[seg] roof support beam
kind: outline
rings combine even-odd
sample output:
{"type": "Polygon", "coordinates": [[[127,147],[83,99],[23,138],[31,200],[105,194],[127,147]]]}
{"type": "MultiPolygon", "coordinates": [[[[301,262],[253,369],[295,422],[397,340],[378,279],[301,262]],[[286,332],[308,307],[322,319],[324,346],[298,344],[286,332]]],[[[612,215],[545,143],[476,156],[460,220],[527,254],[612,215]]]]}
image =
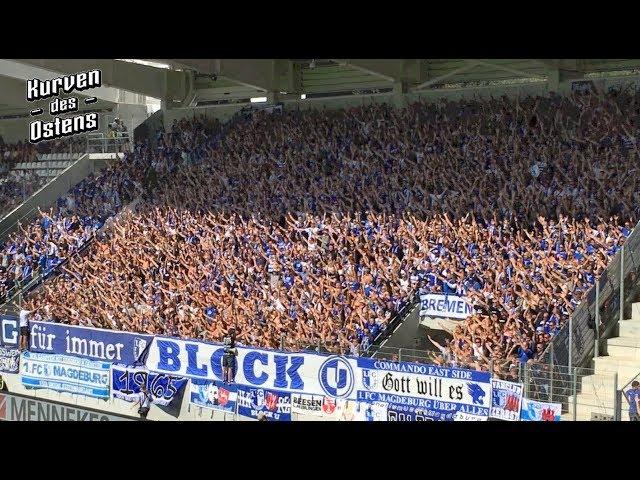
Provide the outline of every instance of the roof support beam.
{"type": "Polygon", "coordinates": [[[258,90],[269,91],[274,91],[277,87],[275,79],[275,61],[271,59],[178,59],[169,61],[180,66],[192,69],[199,73],[210,75],[222,76],[242,85],[258,90]]]}
{"type": "Polygon", "coordinates": [[[393,82],[401,78],[403,71],[403,60],[391,59],[333,59],[331,60],[342,65],[350,66],[364,72],[378,77],[390,82],[393,82]]]}
{"type": "Polygon", "coordinates": [[[34,66],[54,72],[65,74],[71,74],[86,70],[101,69],[103,86],[110,86],[156,98],[183,101],[188,95],[189,81],[185,72],[174,71],[114,60],[47,59],[43,60],[29,59],[17,59],[16,62],[34,66]]]}
{"type": "Polygon", "coordinates": [[[466,64],[459,68],[453,70],[448,73],[428,80],[416,86],[413,90],[420,90],[435,84],[441,83],[442,81],[473,69],[479,65],[475,60],[465,60],[466,64]]]}
{"type": "Polygon", "coordinates": [[[542,75],[517,69],[512,68],[504,65],[494,63],[490,61],[484,60],[475,60],[474,58],[473,62],[483,66],[495,68],[499,70],[505,71],[513,74],[527,78],[536,78],[545,79],[546,77],[542,75]]]}

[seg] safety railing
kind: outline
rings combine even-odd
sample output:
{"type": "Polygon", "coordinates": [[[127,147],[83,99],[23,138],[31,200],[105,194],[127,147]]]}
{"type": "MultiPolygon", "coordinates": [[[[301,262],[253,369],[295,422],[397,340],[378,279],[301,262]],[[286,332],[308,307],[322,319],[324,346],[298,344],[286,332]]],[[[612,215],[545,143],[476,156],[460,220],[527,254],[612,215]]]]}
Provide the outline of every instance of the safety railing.
{"type": "Polygon", "coordinates": [[[103,133],[92,133],[86,135],[86,153],[119,153],[130,150],[130,138],[128,133],[124,132],[122,133],[118,133],[117,136],[111,137],[107,136],[103,133]]]}
{"type": "Polygon", "coordinates": [[[537,401],[562,404],[563,419],[575,421],[596,420],[612,420],[618,417],[618,407],[616,401],[616,395],[618,384],[618,374],[614,371],[597,371],[592,368],[572,367],[550,364],[542,362],[530,362],[519,367],[519,380],[524,386],[523,394],[526,398],[537,401]]]}
{"type": "Polygon", "coordinates": [[[86,134],[82,135],[74,135],[70,137],[66,137],[62,143],[58,145],[54,145],[56,141],[40,142],[36,147],[38,154],[63,154],[61,153],[78,154],[85,153],[86,143],[86,134]]]}
{"type": "Polygon", "coordinates": [[[0,219],[4,218],[4,216],[8,214],[20,205],[43,187],[55,177],[49,177],[37,176],[34,178],[26,179],[24,177],[14,181],[20,185],[20,191],[14,195],[11,202],[7,205],[0,205],[0,219]]]}
{"type": "Polygon", "coordinates": [[[595,285],[589,290],[567,322],[555,336],[542,357],[546,362],[561,365],[581,367],[588,365],[592,358],[601,355],[602,342],[613,334],[619,321],[625,318],[631,303],[640,293],[640,284],[637,280],[640,276],[640,221],[606,269],[596,281],[595,285]]]}
{"type": "Polygon", "coordinates": [[[416,363],[435,364],[436,362],[436,358],[439,352],[434,351],[397,347],[392,347],[373,345],[362,355],[369,357],[395,361],[399,361],[416,363]]]}

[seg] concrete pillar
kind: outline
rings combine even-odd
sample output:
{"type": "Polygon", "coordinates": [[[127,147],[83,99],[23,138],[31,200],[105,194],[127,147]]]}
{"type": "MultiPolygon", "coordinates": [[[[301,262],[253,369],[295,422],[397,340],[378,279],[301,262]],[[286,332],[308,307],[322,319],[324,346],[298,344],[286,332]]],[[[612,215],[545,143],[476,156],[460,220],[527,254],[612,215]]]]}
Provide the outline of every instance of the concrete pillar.
{"type": "Polygon", "coordinates": [[[397,108],[405,108],[408,102],[406,94],[408,93],[408,85],[407,81],[396,81],[393,85],[392,104],[397,108]]]}
{"type": "Polygon", "coordinates": [[[557,68],[548,70],[547,74],[548,76],[548,91],[552,91],[561,95],[569,95],[571,92],[571,86],[573,81],[583,79],[585,74],[579,69],[579,65],[577,63],[573,65],[569,65],[568,68],[557,68]]]}
{"type": "Polygon", "coordinates": [[[560,70],[560,82],[559,93],[566,95],[570,95],[572,90],[572,82],[575,80],[579,80],[584,79],[584,73],[580,71],[570,70],[560,70]]]}
{"type": "Polygon", "coordinates": [[[548,80],[548,91],[551,92],[559,93],[560,81],[560,69],[552,69],[547,72],[548,80]]]}

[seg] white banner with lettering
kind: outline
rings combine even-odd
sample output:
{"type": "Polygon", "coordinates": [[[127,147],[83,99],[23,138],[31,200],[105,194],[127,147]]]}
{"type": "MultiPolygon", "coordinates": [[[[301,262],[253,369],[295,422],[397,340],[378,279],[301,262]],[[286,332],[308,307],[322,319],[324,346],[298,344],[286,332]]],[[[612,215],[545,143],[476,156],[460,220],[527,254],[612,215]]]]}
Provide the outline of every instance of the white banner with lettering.
{"type": "MultiPolygon", "coordinates": [[[[277,390],[292,393],[301,393],[327,396],[333,398],[355,398],[354,390],[355,370],[357,366],[356,359],[352,358],[305,353],[289,352],[242,347],[237,347],[238,354],[235,360],[234,377],[233,383],[250,387],[277,390]]],[[[198,341],[192,341],[156,336],[151,343],[145,363],[149,370],[172,375],[198,379],[223,380],[222,359],[225,349],[223,345],[198,341]]]]}
{"type": "Polygon", "coordinates": [[[420,294],[421,305],[420,310],[420,316],[440,317],[444,318],[465,319],[474,312],[473,307],[465,298],[455,295],[433,294],[420,294]]]}

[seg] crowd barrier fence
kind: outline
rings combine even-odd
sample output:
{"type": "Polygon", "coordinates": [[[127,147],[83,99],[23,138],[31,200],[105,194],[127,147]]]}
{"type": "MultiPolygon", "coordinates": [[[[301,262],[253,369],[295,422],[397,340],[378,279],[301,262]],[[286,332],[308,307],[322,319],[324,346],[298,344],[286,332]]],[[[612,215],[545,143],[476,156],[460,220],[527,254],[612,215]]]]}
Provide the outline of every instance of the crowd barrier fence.
{"type": "Polygon", "coordinates": [[[544,353],[544,359],[548,364],[564,365],[569,368],[588,366],[593,358],[598,358],[603,352],[603,344],[605,340],[615,335],[619,321],[631,317],[631,305],[640,295],[640,222],[639,222],[616,255],[589,291],[565,324],[554,338],[544,353]]]}

